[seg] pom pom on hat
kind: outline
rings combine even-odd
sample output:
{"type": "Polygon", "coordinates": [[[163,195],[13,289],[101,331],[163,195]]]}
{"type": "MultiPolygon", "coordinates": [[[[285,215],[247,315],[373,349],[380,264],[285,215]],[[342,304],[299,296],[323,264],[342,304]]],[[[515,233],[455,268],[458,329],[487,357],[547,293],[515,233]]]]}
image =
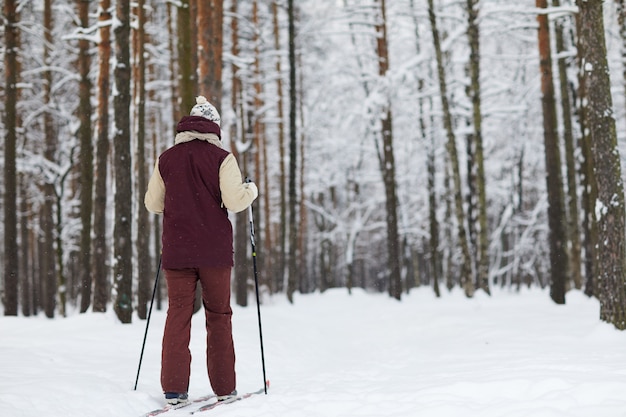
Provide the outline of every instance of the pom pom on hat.
{"type": "Polygon", "coordinates": [[[221,122],[221,118],[219,113],[215,107],[203,96],[199,96],[195,98],[197,104],[191,109],[190,116],[200,116],[212,121],[220,126],[221,122]]]}

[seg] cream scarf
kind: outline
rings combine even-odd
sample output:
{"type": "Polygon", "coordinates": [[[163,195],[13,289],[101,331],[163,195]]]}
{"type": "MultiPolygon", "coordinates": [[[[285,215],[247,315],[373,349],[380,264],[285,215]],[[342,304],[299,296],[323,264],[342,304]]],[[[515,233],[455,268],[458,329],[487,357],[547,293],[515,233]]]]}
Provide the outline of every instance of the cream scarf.
{"type": "Polygon", "coordinates": [[[178,133],[175,138],[175,144],[178,144],[191,141],[196,139],[203,140],[216,146],[220,148],[223,148],[222,144],[219,138],[216,134],[210,133],[201,133],[194,131],[184,131],[178,133]]]}

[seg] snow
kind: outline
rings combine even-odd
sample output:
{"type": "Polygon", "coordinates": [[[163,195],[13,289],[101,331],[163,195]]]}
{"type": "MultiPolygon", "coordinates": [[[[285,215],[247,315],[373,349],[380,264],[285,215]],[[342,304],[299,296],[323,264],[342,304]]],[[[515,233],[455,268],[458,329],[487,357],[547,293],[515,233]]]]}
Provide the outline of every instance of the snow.
{"type": "MultiPolygon", "coordinates": [[[[205,413],[212,416],[253,417],[411,416],[430,417],[613,417],[626,415],[626,335],[598,319],[599,303],[578,292],[569,292],[566,306],[554,305],[546,291],[524,289],[519,293],[494,287],[492,298],[481,292],[469,300],[458,290],[436,299],[430,289],[423,288],[406,295],[400,303],[383,294],[369,294],[356,289],[351,296],[343,289],[308,295],[295,294],[295,303],[291,306],[282,295],[267,299],[262,308],[267,377],[272,382],[267,396],[261,395],[205,413]]],[[[146,322],[136,319],[129,325],[120,324],[113,313],[74,314],[65,319],[0,317],[0,400],[3,416],[11,417],[138,416],[163,404],[159,383],[160,347],[165,312],[153,311],[138,388],[132,391],[146,322]]],[[[234,306],[233,324],[237,356],[238,390],[243,393],[261,388],[263,379],[255,305],[245,308],[234,306]]],[[[193,316],[191,398],[211,392],[205,370],[203,314],[193,316]]],[[[187,411],[178,410],[167,417],[187,415],[187,411]]]]}

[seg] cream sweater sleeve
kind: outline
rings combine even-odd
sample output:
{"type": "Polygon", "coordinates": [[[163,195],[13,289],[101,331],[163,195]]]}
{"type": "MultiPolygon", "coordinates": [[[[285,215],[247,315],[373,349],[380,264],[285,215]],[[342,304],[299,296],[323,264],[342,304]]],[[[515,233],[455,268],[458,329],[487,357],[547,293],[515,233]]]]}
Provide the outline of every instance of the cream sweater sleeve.
{"type": "Polygon", "coordinates": [[[242,175],[236,160],[233,154],[229,154],[221,164],[219,172],[220,189],[223,202],[226,208],[234,212],[239,212],[244,210],[258,197],[258,187],[253,183],[242,183],[242,175]]]}
{"type": "Polygon", "coordinates": [[[158,167],[159,160],[157,159],[152,175],[149,181],[146,193],[144,199],[144,204],[148,211],[158,214],[162,214],[164,209],[165,191],[165,186],[158,167]]]}

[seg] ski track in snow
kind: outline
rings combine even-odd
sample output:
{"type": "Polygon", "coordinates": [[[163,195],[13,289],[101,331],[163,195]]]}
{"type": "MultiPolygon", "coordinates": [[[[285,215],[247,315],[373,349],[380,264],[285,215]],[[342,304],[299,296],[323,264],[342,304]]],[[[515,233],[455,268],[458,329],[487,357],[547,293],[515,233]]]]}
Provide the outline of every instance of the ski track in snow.
{"type": "MultiPolygon", "coordinates": [[[[262,307],[262,314],[267,375],[271,385],[267,393],[209,411],[203,415],[242,417],[347,417],[410,417],[626,417],[626,334],[599,320],[599,303],[575,291],[568,293],[565,307],[553,304],[546,290],[524,290],[520,293],[495,288],[492,298],[480,293],[468,300],[458,290],[436,299],[431,290],[424,288],[413,291],[399,302],[383,294],[368,294],[361,290],[330,290],[323,294],[295,295],[295,304],[289,304],[282,294],[268,299],[262,307]]],[[[137,392],[133,389],[146,322],[135,318],[132,325],[119,324],[113,312],[102,314],[74,314],[65,319],[0,317],[0,401],[4,417],[137,417],[164,404],[159,383],[160,348],[165,312],[154,310],[150,326],[137,392]]],[[[256,305],[246,308],[234,306],[233,326],[237,356],[238,389],[241,394],[263,387],[256,305]]],[[[210,393],[205,367],[203,314],[193,316],[191,352],[193,356],[190,394],[192,398],[210,393]]],[[[164,415],[170,417],[190,415],[184,408],[164,415]]]]}

